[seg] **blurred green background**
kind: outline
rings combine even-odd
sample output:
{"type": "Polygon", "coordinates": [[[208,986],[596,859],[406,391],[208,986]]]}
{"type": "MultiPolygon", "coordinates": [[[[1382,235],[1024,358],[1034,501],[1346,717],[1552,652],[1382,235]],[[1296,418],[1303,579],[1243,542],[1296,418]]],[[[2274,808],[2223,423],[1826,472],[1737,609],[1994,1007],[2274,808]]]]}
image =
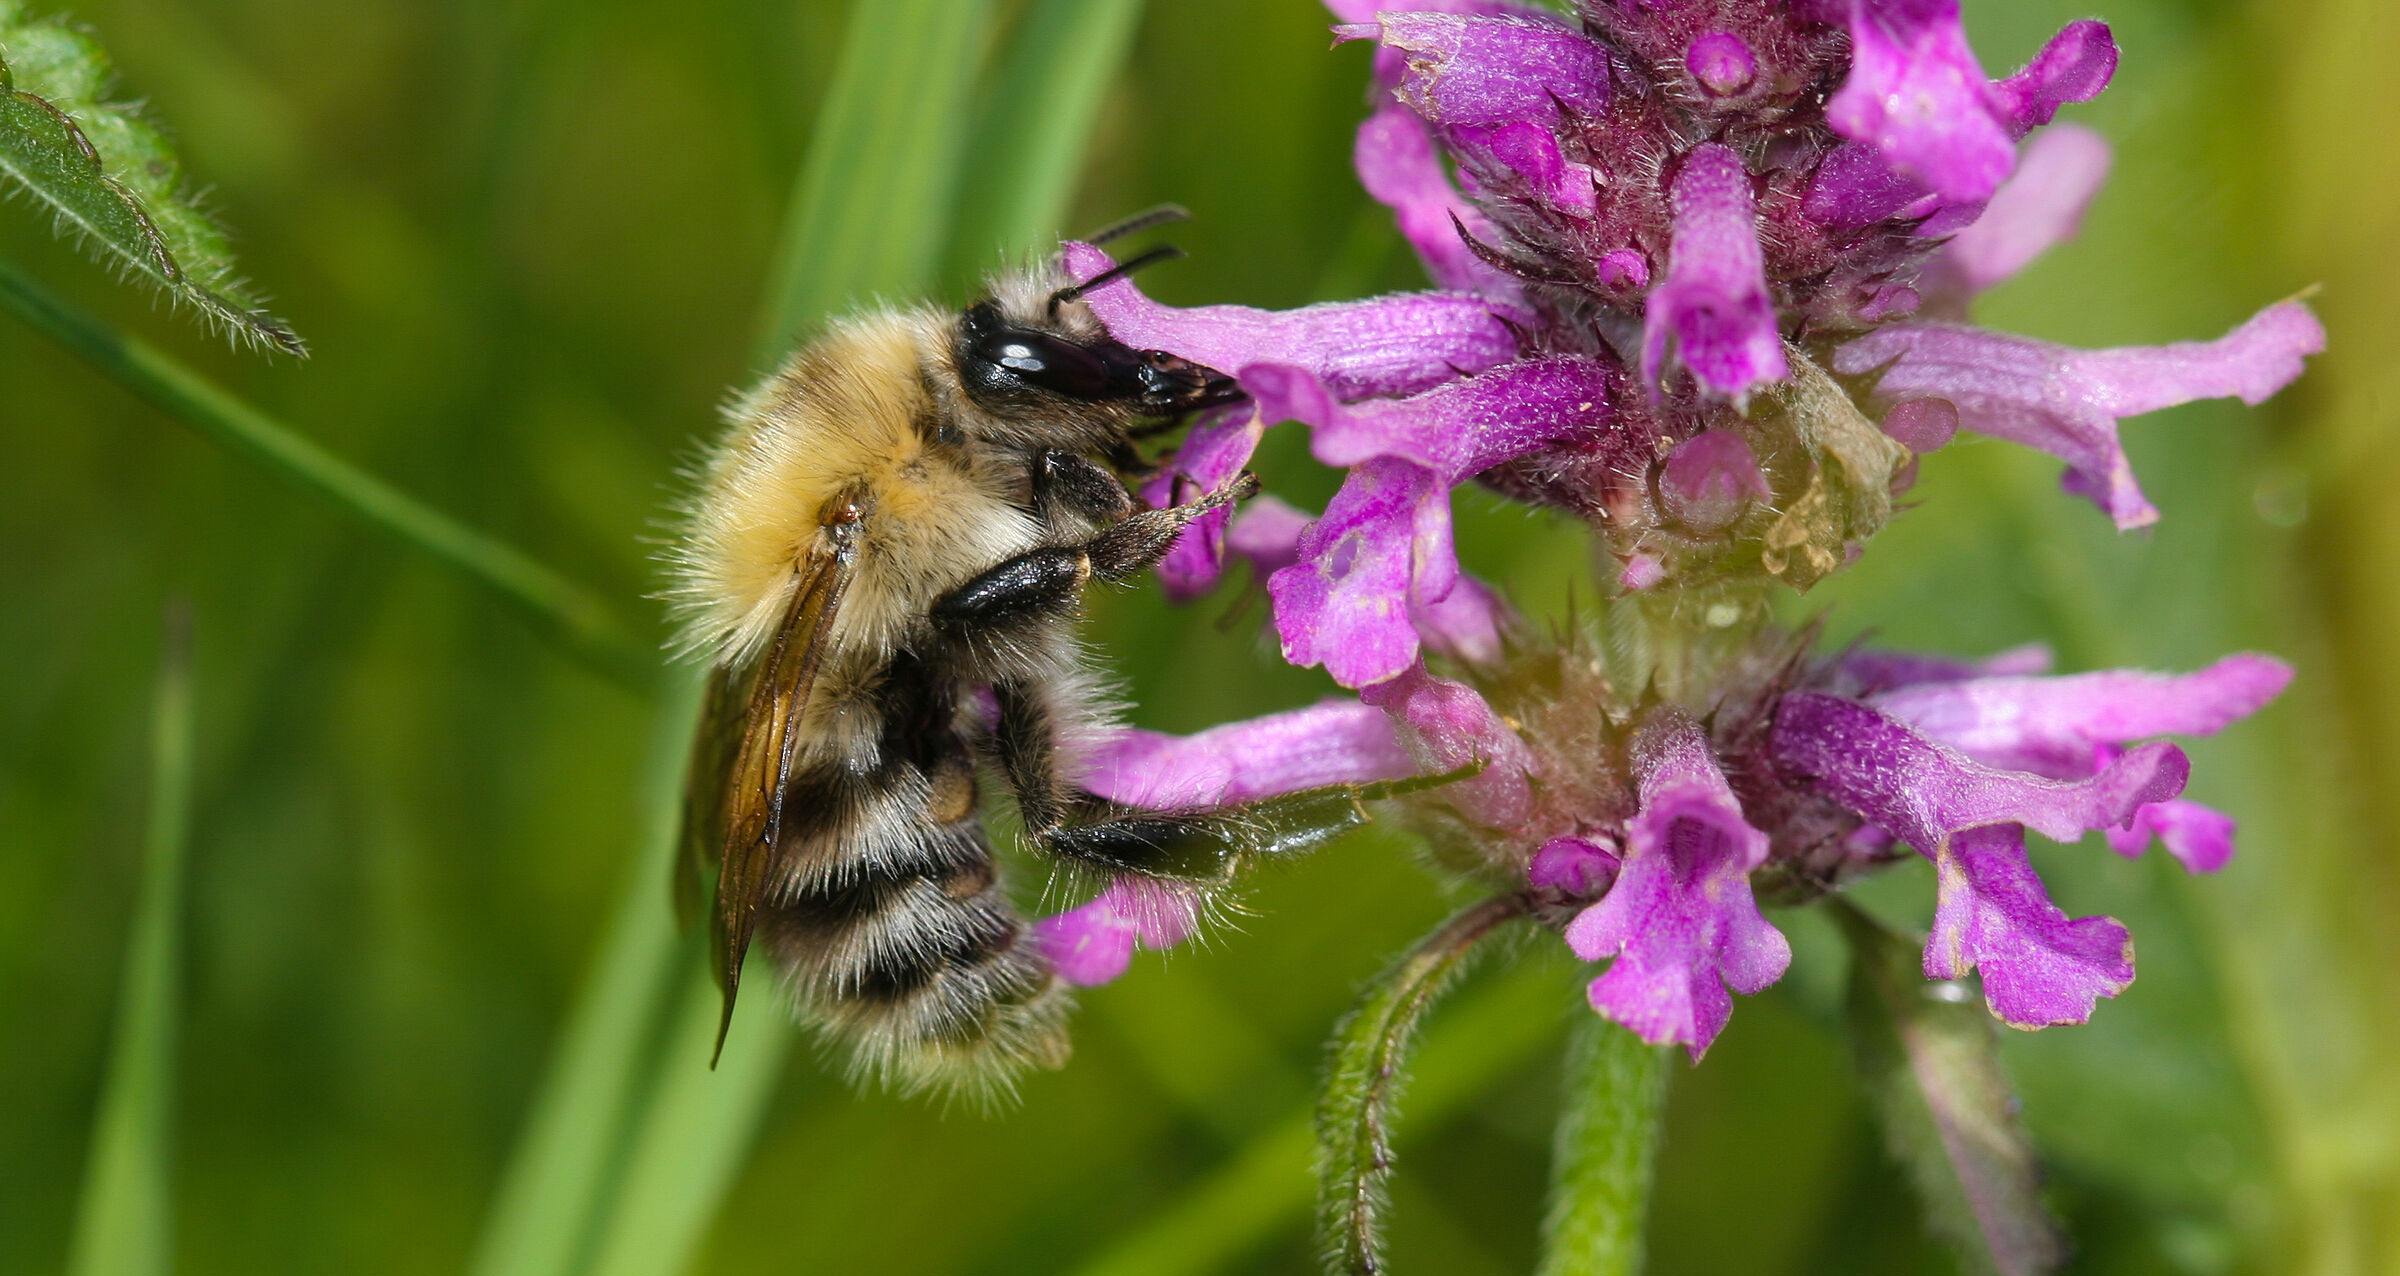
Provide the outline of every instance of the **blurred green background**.
{"type": "MultiPolygon", "coordinates": [[[[655,707],[565,656],[486,592],[148,409],[12,318],[0,318],[0,1251],[0,1274],[62,1266],[105,1064],[149,797],[149,707],[166,600],[191,600],[197,740],[174,1132],[176,1264],[187,1272],[456,1272],[469,1262],[526,1112],[653,818],[655,707]]],[[[2089,346],[2215,336],[2263,304],[2316,283],[2333,350],[2266,409],[2201,404],[2133,423],[2128,445],[2165,522],[2129,537],[2054,489],[2054,462],[1978,441],[1928,459],[1917,511],[1793,611],[1897,644],[1965,654],[2045,639],[2071,670],[2123,663],[2188,669],[2238,647],[2278,651],[2300,668],[2294,690],[2260,718],[2194,747],[2195,794],[2243,820],[2243,854],[2213,880],[2083,847],[2036,851],[2061,903],[2132,924],[2142,977],[2088,1027],[2010,1036],[2007,1053],[2085,1272],[2400,1272],[2400,771],[2400,454],[2399,15],[2375,0],[2108,0],[2126,61],[2106,96],[2071,113],[2115,142],[2119,166],[2080,236],[1986,301],[1992,326],[2089,346]]],[[[145,334],[324,444],[602,590],[658,638],[653,557],[676,471],[729,389],[746,382],[781,222],[851,11],[827,0],[668,4],[93,0],[80,6],[235,228],[245,268],[316,347],[307,363],[237,355],[85,262],[23,204],[0,209],[0,253],[125,330],[145,334]]],[[[703,1272],[1310,1271],[1300,1129],[1322,1040],[1360,981],[1452,906],[1395,835],[1370,831],[1258,886],[1242,927],[1085,997],[1075,1060],[997,1117],[849,1090],[806,1042],[794,1048],[753,1143],[729,1140],[723,1208],[691,1177],[692,1261],[703,1272]]],[[[1144,277],[1158,297],[1280,306],[1423,283],[1347,168],[1368,53],[1327,47],[1323,13],[1303,0],[1150,5],[1106,91],[1067,232],[1167,199],[1195,212],[1173,236],[1193,257],[1144,277]]],[[[1659,1273],[1946,1272],[1853,1087],[1836,1016],[1844,955],[1820,917],[1786,914],[1798,961],[1782,987],[1747,1000],[1702,1068],[1676,1066],[1651,1242],[1659,1273]]],[[[1575,969],[1546,941],[1484,971],[1439,1012],[1403,1127],[1393,1251],[1406,1272],[1519,1272],[1533,1261],[1564,1025],[1580,1005],[1575,969]]],[[[1319,674],[1281,668],[1233,592],[1172,612],[1147,587],[1101,599],[1091,630],[1149,727],[1181,731],[1327,694],[1319,674]]],[[[1591,594],[1578,533],[1466,495],[1461,555],[1536,613],[1591,594]]],[[[2014,66],[2083,4],[1968,0],[1986,67],[2014,66]]],[[[1332,489],[1287,428],[1260,459],[1270,486],[1305,504],[1332,489]]],[[[1903,868],[1871,891],[1896,916],[1930,914],[1930,874],[1903,868]]],[[[1006,46],[1027,6],[1000,3],[962,56],[1006,46]]],[[[951,299],[991,244],[944,248],[951,299]]],[[[607,1269],[677,1271],[687,1251],[671,1243],[607,1269]]]]}

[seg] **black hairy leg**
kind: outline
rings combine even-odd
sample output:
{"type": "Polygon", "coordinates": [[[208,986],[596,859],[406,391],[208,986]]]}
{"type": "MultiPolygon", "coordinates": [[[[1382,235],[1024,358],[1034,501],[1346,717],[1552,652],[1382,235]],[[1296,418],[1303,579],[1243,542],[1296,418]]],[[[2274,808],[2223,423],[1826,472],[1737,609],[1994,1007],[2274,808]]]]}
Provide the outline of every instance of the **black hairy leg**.
{"type": "Polygon", "coordinates": [[[1247,471],[1228,486],[1193,503],[1132,513],[1083,543],[1030,550],[1002,562],[935,599],[929,614],[936,628],[959,634],[1001,626],[1020,619],[1065,614],[1077,603],[1082,585],[1087,579],[1119,580],[1158,563],[1184,528],[1202,515],[1256,492],[1257,482],[1247,471]]]}
{"type": "Polygon", "coordinates": [[[992,740],[997,759],[1017,799],[1028,837],[1041,849],[1066,860],[1105,871],[1202,883],[1226,882],[1249,860],[1295,855],[1313,849],[1369,821],[1366,802],[1461,778],[1461,774],[1387,782],[1327,785],[1249,802],[1199,810],[1145,810],[1112,803],[1069,785],[1059,773],[1056,743],[1059,725],[1040,689],[1006,685],[995,688],[1001,714],[992,740]]]}
{"type": "Polygon", "coordinates": [[[1084,456],[1062,451],[1047,451],[1040,456],[1032,470],[1032,490],[1035,510],[1048,526],[1057,526],[1061,515],[1072,515],[1095,525],[1112,525],[1135,513],[1135,502],[1118,476],[1084,456]]]}

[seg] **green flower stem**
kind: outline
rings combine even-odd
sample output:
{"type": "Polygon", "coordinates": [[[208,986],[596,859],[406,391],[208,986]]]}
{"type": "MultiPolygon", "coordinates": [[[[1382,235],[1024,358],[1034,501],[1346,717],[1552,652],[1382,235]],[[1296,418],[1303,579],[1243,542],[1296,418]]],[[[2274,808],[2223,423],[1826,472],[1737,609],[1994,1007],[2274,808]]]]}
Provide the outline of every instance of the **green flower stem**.
{"type": "MultiPolygon", "coordinates": [[[[1282,1229],[1300,1224],[1309,1210],[1316,1113],[1304,1107],[1264,1129],[1233,1159],[1076,1270],[1079,1276],[1192,1276],[1237,1268],[1243,1258],[1282,1229]]],[[[1440,1129],[1501,1078],[1556,1040],[1563,1002],[1555,964],[1527,960],[1460,994],[1427,1029],[1410,1086],[1407,1130],[1419,1134],[1440,1129]]]]}
{"type": "Polygon", "coordinates": [[[322,448],[140,339],[123,335],[66,303],[5,259],[0,259],[0,303],[138,396],[205,435],[460,570],[498,592],[596,668],[628,686],[646,690],[657,682],[659,658],[649,646],[633,638],[598,598],[526,554],[427,505],[322,448]]]}
{"type": "Polygon", "coordinates": [[[162,1276],[172,1269],[172,1121],[186,848],[190,821],[193,727],[188,615],[179,608],[170,612],[153,712],[151,792],[142,877],[119,995],[111,1051],[94,1126],[67,1271],[73,1276],[162,1276]]]}
{"type": "Polygon", "coordinates": [[[1566,1097],[1558,1132],[1541,1276],[1630,1276],[1642,1268],[1644,1227],[1652,1185],[1665,1091],[1667,1047],[1649,1046],[1624,1027],[1592,1014],[1578,1024],[1569,1053],[1566,1097]]]}
{"type": "Polygon", "coordinates": [[[1375,979],[1337,1030],[1317,1117],[1319,1224],[1334,1269],[1363,1275],[1381,1270],[1380,1218],[1394,1157],[1390,1139],[1407,1057],[1424,1015],[1462,969],[1481,941],[1502,925],[1526,916],[1526,900],[1516,894],[1486,899],[1459,911],[1375,979]]]}

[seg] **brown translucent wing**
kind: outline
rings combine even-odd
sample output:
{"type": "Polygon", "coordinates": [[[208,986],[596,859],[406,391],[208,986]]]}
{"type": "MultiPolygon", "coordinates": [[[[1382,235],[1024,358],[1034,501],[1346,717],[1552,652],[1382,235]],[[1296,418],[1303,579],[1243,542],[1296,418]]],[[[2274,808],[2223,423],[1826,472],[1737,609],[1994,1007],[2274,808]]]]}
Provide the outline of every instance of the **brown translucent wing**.
{"type": "MultiPolygon", "coordinates": [[[[796,568],[797,584],[776,636],[747,679],[726,675],[712,681],[709,703],[695,750],[696,767],[690,791],[697,798],[710,776],[722,776],[712,814],[687,814],[687,825],[710,837],[718,849],[716,904],[712,925],[716,973],[724,994],[717,1048],[720,1052],[729,1026],[762,895],[774,867],[781,834],[784,795],[798,743],[798,730],[838,609],[856,564],[864,511],[862,501],[841,498],[828,507],[821,530],[796,568]],[[735,721],[738,704],[738,733],[725,725],[735,721]]],[[[713,809],[693,801],[686,811],[713,809]]]]}

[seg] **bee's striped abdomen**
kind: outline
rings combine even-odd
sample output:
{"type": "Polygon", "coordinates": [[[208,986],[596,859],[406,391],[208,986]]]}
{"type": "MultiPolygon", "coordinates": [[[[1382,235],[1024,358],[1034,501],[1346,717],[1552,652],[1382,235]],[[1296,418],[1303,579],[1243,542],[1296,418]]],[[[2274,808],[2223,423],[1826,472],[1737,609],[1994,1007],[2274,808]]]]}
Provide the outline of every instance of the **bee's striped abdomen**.
{"type": "Polygon", "coordinates": [[[1057,1066],[1066,1056],[1065,993],[1035,945],[1031,930],[1002,892],[992,847],[974,811],[972,744],[959,730],[948,696],[905,657],[888,670],[875,699],[884,717],[879,755],[797,768],[784,793],[784,836],[776,882],[761,903],[761,932],[816,1015],[855,1045],[858,1067],[905,1087],[1011,1074],[1025,1065],[1057,1066]]]}

